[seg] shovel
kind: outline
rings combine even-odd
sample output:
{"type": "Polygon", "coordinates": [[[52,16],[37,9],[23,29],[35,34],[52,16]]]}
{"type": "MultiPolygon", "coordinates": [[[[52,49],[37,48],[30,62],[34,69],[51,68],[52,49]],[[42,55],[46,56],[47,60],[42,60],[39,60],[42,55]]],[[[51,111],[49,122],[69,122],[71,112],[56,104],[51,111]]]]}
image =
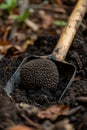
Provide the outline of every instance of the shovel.
{"type": "Polygon", "coordinates": [[[71,45],[75,35],[79,27],[84,16],[86,12],[87,6],[87,0],[78,0],[78,1],[67,23],[67,24],[63,30],[63,31],[59,40],[57,44],[52,53],[53,54],[51,54],[47,56],[32,56],[24,58],[24,59],[17,69],[16,72],[15,72],[7,83],[5,87],[5,90],[8,96],[11,98],[11,94],[13,91],[15,87],[15,85],[17,85],[21,82],[20,73],[21,68],[23,65],[31,60],[37,59],[40,58],[46,58],[52,60],[56,65],[58,69],[59,75],[59,82],[58,86],[61,91],[61,93],[59,93],[58,98],[60,102],[62,98],[67,89],[71,84],[72,83],[76,73],[76,66],[72,64],[65,61],[65,58],[71,45]],[[64,83],[63,85],[61,84],[64,83]]]}

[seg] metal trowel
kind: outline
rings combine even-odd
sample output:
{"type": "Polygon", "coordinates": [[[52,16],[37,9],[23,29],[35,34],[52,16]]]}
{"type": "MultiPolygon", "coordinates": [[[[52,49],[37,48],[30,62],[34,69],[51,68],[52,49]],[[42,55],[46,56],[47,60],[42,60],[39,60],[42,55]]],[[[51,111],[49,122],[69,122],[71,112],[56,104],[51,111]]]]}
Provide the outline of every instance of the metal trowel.
{"type": "Polygon", "coordinates": [[[15,72],[7,83],[5,89],[6,92],[9,97],[11,97],[11,94],[15,87],[15,85],[18,85],[21,81],[20,76],[20,72],[21,68],[23,65],[31,60],[33,60],[39,58],[46,58],[52,60],[56,65],[58,69],[59,73],[59,84],[61,91],[61,93],[59,93],[59,101],[61,100],[64,94],[67,89],[71,84],[74,78],[76,73],[76,69],[75,65],[72,64],[65,61],[65,58],[71,45],[75,35],[84,16],[86,12],[87,6],[87,0],[78,0],[78,1],[67,23],[67,24],[63,30],[63,31],[57,44],[52,53],[53,54],[51,54],[47,56],[32,56],[24,58],[24,59],[17,69],[16,72],[15,72]],[[62,87],[62,83],[64,83],[63,85],[62,87]]]}

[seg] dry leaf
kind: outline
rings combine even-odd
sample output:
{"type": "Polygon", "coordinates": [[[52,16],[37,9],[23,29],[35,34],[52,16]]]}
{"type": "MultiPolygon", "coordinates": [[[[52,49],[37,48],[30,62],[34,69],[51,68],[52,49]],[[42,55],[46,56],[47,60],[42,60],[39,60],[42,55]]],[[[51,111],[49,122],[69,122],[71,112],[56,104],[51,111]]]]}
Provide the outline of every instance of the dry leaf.
{"type": "Polygon", "coordinates": [[[11,45],[9,41],[6,41],[0,40],[0,46],[2,46],[11,45]]]}
{"type": "Polygon", "coordinates": [[[25,51],[24,50],[21,46],[16,45],[12,45],[10,42],[6,41],[0,41],[0,54],[3,55],[12,55],[10,56],[16,55],[25,51]]]}
{"type": "Polygon", "coordinates": [[[57,125],[55,125],[53,130],[74,130],[74,129],[73,125],[68,122],[70,121],[66,119],[61,121],[57,123],[55,124],[57,125]]]}
{"type": "Polygon", "coordinates": [[[63,115],[67,115],[67,114],[69,111],[69,107],[68,106],[60,105],[56,105],[52,106],[43,111],[39,111],[37,115],[40,119],[45,119],[56,120],[54,119],[58,118],[58,116],[63,115]]]}
{"type": "Polygon", "coordinates": [[[12,127],[11,127],[5,130],[33,130],[33,129],[23,125],[17,125],[12,127]]]}
{"type": "Polygon", "coordinates": [[[24,50],[22,47],[21,47],[17,45],[13,45],[15,46],[12,45],[11,47],[8,48],[6,55],[9,55],[14,56],[19,54],[25,51],[24,50]]]}
{"type": "Polygon", "coordinates": [[[3,3],[4,1],[5,0],[0,0],[0,3],[3,3]]]}
{"type": "Polygon", "coordinates": [[[4,54],[2,55],[6,54],[7,50],[12,46],[10,43],[11,42],[0,40],[0,54],[4,54]]]}

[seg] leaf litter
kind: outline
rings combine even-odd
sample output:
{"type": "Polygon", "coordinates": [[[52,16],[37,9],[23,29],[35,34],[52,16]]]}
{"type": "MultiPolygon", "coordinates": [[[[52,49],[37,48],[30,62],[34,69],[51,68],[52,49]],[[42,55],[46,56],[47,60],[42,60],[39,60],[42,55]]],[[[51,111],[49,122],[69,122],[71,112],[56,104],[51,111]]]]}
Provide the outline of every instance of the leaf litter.
{"type": "MultiPolygon", "coordinates": [[[[87,119],[86,103],[82,102],[86,102],[87,90],[86,91],[87,77],[87,55],[86,48],[87,36],[86,34],[87,30],[87,26],[86,28],[81,30],[83,26],[81,27],[79,32],[83,33],[83,35],[78,34],[78,35],[71,48],[67,57],[67,61],[72,62],[70,63],[75,63],[77,67],[77,74],[75,78],[75,81],[69,89],[65,95],[61,105],[57,103],[42,109],[38,105],[33,102],[28,103],[27,98],[23,96],[21,91],[17,90],[16,94],[20,93],[18,94],[20,95],[15,95],[14,100],[13,102],[8,99],[2,90],[6,83],[14,72],[25,56],[34,54],[43,55],[50,54],[52,51],[56,43],[63,28],[60,24],[58,20],[67,22],[66,21],[76,2],[76,0],[61,0],[50,1],[44,2],[46,1],[38,0],[39,1],[32,0],[29,4],[29,9],[31,6],[34,11],[34,12],[29,15],[28,19],[30,20],[31,24],[30,23],[28,27],[25,23],[18,23],[20,22],[14,20],[8,17],[12,14],[5,13],[7,14],[3,15],[4,11],[0,11],[0,29],[1,27],[0,36],[0,55],[1,59],[0,64],[0,106],[1,108],[0,113],[1,111],[0,128],[1,130],[8,129],[12,130],[23,129],[27,130],[40,129],[46,130],[48,129],[53,130],[58,129],[63,130],[61,129],[68,130],[80,130],[84,129],[85,130],[87,127],[86,123],[87,119]],[[37,25],[39,29],[34,30],[32,25],[37,25]],[[44,12],[45,16],[40,16],[40,11],[44,12]],[[57,25],[53,23],[56,21],[57,25]],[[77,43],[78,39],[80,41],[77,43]],[[79,108],[78,109],[79,106],[83,106],[79,108]],[[19,100],[19,103],[16,102],[19,100]],[[13,28],[13,24],[15,25],[13,28]],[[51,37],[47,37],[47,35],[49,36],[51,37]],[[16,25],[16,30],[15,28],[16,25]],[[4,94],[4,99],[3,97],[4,94]],[[3,101],[4,103],[1,102],[3,101]],[[63,105],[66,104],[68,105],[63,105]]],[[[19,12],[17,8],[15,8],[15,9],[12,13],[14,14],[15,10],[17,15],[20,13],[19,12]]],[[[84,20],[84,25],[86,25],[86,16],[84,20]]],[[[3,3],[3,0],[1,0],[0,3],[3,3]]]]}

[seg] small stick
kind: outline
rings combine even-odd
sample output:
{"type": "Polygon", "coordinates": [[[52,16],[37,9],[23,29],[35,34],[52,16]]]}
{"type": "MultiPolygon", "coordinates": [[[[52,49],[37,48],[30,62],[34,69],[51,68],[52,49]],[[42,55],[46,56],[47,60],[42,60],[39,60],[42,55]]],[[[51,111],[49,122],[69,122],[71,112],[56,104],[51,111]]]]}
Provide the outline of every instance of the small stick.
{"type": "Polygon", "coordinates": [[[29,19],[27,18],[25,21],[26,25],[32,29],[34,31],[38,31],[39,27],[38,25],[29,19]]]}
{"type": "Polygon", "coordinates": [[[78,0],[78,1],[69,19],[66,26],[63,31],[59,40],[53,52],[54,55],[56,56],[57,60],[63,61],[65,58],[67,54],[71,44],[78,29],[85,14],[87,9],[87,0],[78,0]]]}
{"type": "Polygon", "coordinates": [[[83,109],[83,107],[82,106],[78,106],[78,107],[72,109],[68,112],[67,116],[70,116],[83,109]]]}
{"type": "Polygon", "coordinates": [[[87,97],[79,97],[76,99],[80,102],[87,103],[87,97]]]}

